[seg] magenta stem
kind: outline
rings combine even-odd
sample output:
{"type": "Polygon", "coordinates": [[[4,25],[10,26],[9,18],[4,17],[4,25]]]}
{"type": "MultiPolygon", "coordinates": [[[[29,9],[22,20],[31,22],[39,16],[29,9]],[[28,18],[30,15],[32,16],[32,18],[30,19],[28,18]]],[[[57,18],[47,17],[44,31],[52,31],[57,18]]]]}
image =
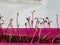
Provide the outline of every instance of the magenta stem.
{"type": "MultiPolygon", "coordinates": [[[[32,44],[34,38],[37,31],[34,33],[32,40],[31,41],[32,44]]],[[[37,25],[37,20],[36,22],[36,27],[37,25]]]]}
{"type": "Polygon", "coordinates": [[[52,39],[51,45],[52,45],[55,38],[59,36],[60,36],[60,34],[57,35],[57,36],[52,39]]]}
{"type": "MultiPolygon", "coordinates": [[[[19,36],[18,25],[18,14],[17,16],[17,28],[18,34],[19,36]]],[[[17,40],[18,42],[18,39],[17,40]]]]}
{"type": "MultiPolygon", "coordinates": [[[[39,33],[39,37],[40,39],[42,29],[41,27],[39,33]]],[[[38,40],[38,42],[39,42],[39,41],[38,40]]]]}
{"type": "Polygon", "coordinates": [[[36,30],[31,41],[31,43],[32,43],[36,33],[38,32],[36,30]]]}

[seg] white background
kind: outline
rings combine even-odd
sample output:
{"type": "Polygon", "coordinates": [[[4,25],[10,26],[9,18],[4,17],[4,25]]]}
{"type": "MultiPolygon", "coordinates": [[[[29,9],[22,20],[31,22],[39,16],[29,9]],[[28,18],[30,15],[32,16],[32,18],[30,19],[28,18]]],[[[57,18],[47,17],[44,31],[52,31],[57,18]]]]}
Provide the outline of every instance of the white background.
{"type": "MultiPolygon", "coordinates": [[[[17,11],[20,15],[19,16],[19,23],[21,28],[25,27],[25,25],[24,25],[26,21],[26,19],[25,18],[29,16],[31,17],[32,15],[31,16],[31,11],[36,10],[35,15],[34,13],[34,17],[42,17],[42,18],[47,16],[51,19],[49,20],[52,20],[51,27],[54,27],[52,28],[56,27],[56,15],[57,13],[59,17],[58,18],[60,19],[60,15],[59,11],[60,13],[60,8],[59,3],[60,5],[60,0],[42,0],[40,4],[40,2],[37,3],[36,1],[30,2],[31,1],[24,2],[24,0],[23,1],[19,0],[0,0],[0,13],[3,17],[5,25],[4,23],[3,27],[7,27],[10,19],[11,18],[15,19],[13,21],[13,27],[16,27],[16,17],[17,11]]],[[[60,20],[58,21],[60,22],[60,20]]],[[[27,0],[25,0],[25,1],[26,1],[27,0]]],[[[59,23],[59,25],[60,25],[60,24],[59,23]]],[[[35,26],[35,25],[34,24],[34,26],[35,26]]]]}

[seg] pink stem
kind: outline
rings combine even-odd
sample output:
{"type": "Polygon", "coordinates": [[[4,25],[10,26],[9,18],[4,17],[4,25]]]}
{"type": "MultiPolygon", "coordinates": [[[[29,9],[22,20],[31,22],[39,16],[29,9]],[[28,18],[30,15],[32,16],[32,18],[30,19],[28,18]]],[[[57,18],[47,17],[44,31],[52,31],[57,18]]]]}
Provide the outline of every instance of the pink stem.
{"type": "MultiPolygon", "coordinates": [[[[51,36],[48,34],[52,34],[51,33],[50,31],[46,36],[45,34],[45,38],[48,36],[51,36]]],[[[47,38],[49,39],[50,37],[47,38]]],[[[50,43],[50,40],[49,41],[50,43]]],[[[44,42],[45,42],[45,41],[44,40],[44,42]]]]}
{"type": "Polygon", "coordinates": [[[10,35],[9,38],[9,44],[11,40],[11,39],[10,35]]]}
{"type": "MultiPolygon", "coordinates": [[[[39,33],[39,37],[40,39],[42,29],[41,27],[39,33]]],[[[39,41],[38,40],[38,42],[39,42],[39,41]]]]}
{"type": "MultiPolygon", "coordinates": [[[[33,38],[31,42],[32,43],[36,33],[38,32],[36,31],[33,36],[33,38]]],[[[36,27],[38,23],[36,20],[36,27]]]]}
{"type": "Polygon", "coordinates": [[[7,31],[9,27],[9,25],[8,25],[5,33],[7,33],[7,31]]]}
{"type": "Polygon", "coordinates": [[[31,43],[32,43],[36,33],[38,32],[36,30],[31,41],[31,43]]]}
{"type": "Polygon", "coordinates": [[[49,23],[49,27],[50,29],[50,25],[49,23]]]}
{"type": "Polygon", "coordinates": [[[38,22],[37,20],[36,23],[36,27],[38,23],[38,22]]]}
{"type": "MultiPolygon", "coordinates": [[[[18,34],[19,36],[18,25],[18,14],[17,16],[17,28],[18,34]]],[[[18,41],[18,40],[17,39],[17,41],[18,41]]]]}
{"type": "Polygon", "coordinates": [[[31,29],[30,23],[29,21],[28,24],[31,29]]]}
{"type": "Polygon", "coordinates": [[[44,27],[45,29],[45,23],[43,23],[44,27]]]}
{"type": "Polygon", "coordinates": [[[52,45],[54,40],[57,36],[60,36],[60,34],[59,34],[52,40],[51,45],[52,45]]]}

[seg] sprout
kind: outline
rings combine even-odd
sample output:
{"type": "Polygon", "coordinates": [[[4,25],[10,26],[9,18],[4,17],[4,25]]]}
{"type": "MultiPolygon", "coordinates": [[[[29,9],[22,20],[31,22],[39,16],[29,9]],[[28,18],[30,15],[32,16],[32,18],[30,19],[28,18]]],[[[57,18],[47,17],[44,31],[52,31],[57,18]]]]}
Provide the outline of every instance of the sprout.
{"type": "Polygon", "coordinates": [[[0,13],[0,15],[0,20],[2,17],[0,13]]]}
{"type": "Polygon", "coordinates": [[[27,18],[26,18],[28,22],[30,21],[30,17],[29,17],[27,18]]]}
{"type": "Polygon", "coordinates": [[[39,24],[46,23],[47,23],[47,19],[46,21],[43,17],[43,21],[39,24]]]}
{"type": "Polygon", "coordinates": [[[26,21],[25,23],[25,27],[27,25],[26,21]]]}
{"type": "Polygon", "coordinates": [[[33,14],[35,11],[37,10],[33,10],[33,14]]]}
{"type": "Polygon", "coordinates": [[[17,16],[19,16],[19,13],[17,13],[17,16]]]}
{"type": "Polygon", "coordinates": [[[39,18],[40,20],[41,18],[40,17],[38,18],[33,18],[36,19],[36,25],[34,26],[38,26],[38,25],[40,22],[39,18]]]}
{"type": "Polygon", "coordinates": [[[50,29],[50,23],[53,21],[50,21],[48,17],[46,17],[47,21],[47,26],[48,24],[50,29]]]}
{"type": "Polygon", "coordinates": [[[50,24],[52,21],[51,22],[47,16],[46,18],[47,20],[47,24],[50,25],[50,24]]]}
{"type": "Polygon", "coordinates": [[[47,16],[46,19],[49,19],[47,16]]]}
{"type": "Polygon", "coordinates": [[[30,19],[26,18],[28,22],[30,21],[28,20],[30,19]]]}
{"type": "Polygon", "coordinates": [[[12,18],[9,20],[12,21],[14,19],[12,18]]]}
{"type": "Polygon", "coordinates": [[[18,23],[18,28],[20,26],[18,23]]]}

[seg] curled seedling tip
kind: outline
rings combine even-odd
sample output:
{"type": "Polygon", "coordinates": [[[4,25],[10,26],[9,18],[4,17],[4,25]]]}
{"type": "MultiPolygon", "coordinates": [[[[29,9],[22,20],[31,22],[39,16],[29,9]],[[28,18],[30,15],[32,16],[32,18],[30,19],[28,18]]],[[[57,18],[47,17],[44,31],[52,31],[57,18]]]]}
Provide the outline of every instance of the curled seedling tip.
{"type": "Polygon", "coordinates": [[[19,16],[19,13],[17,13],[17,16],[19,16]]]}

